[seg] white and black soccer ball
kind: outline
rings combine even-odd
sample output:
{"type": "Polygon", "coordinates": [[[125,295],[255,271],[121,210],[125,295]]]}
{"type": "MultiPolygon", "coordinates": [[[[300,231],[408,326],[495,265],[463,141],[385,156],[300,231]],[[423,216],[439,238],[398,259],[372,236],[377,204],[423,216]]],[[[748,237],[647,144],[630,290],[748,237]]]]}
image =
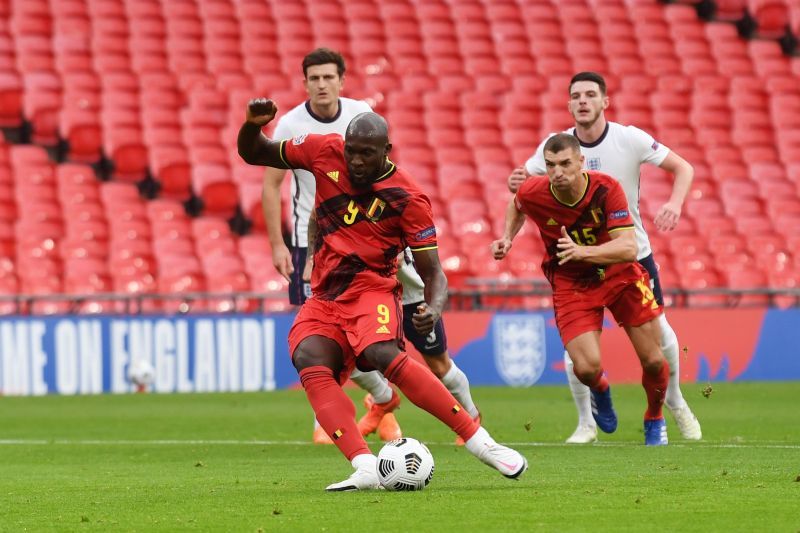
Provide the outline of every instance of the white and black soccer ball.
{"type": "Polygon", "coordinates": [[[424,444],[413,438],[406,437],[387,442],[378,454],[377,470],[380,483],[385,489],[393,491],[415,491],[424,489],[432,479],[434,471],[434,462],[433,457],[429,450],[424,444]]]}
{"type": "Polygon", "coordinates": [[[145,387],[151,385],[154,381],[155,375],[155,371],[152,364],[148,361],[144,359],[135,359],[128,364],[128,379],[134,384],[140,387],[145,387]]]}

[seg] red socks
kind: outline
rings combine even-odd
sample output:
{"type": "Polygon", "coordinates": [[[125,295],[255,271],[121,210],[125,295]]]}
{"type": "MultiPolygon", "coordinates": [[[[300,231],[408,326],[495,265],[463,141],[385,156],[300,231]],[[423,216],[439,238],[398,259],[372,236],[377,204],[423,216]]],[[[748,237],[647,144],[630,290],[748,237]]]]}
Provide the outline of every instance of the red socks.
{"type": "Polygon", "coordinates": [[[582,379],[578,374],[574,372],[574,366],[573,368],[573,372],[583,384],[587,386],[592,390],[594,390],[600,393],[604,393],[609,387],[609,384],[602,367],[591,381],[587,382],[582,379]]]}
{"type": "Polygon", "coordinates": [[[411,402],[433,415],[447,425],[465,441],[472,437],[480,427],[461,406],[441,382],[429,369],[409,357],[405,352],[401,352],[384,372],[384,376],[393,383],[397,385],[400,389],[411,402]]]}
{"type": "Polygon", "coordinates": [[[355,407],[333,376],[333,370],[323,366],[314,366],[299,371],[301,382],[318,421],[332,439],[335,444],[348,460],[360,454],[372,454],[357,427],[355,420],[355,407]]]}
{"type": "Polygon", "coordinates": [[[659,372],[653,373],[642,372],[642,384],[647,396],[648,407],[644,419],[649,420],[657,419],[663,417],[662,408],[664,402],[669,381],[669,365],[665,360],[659,372]]]}

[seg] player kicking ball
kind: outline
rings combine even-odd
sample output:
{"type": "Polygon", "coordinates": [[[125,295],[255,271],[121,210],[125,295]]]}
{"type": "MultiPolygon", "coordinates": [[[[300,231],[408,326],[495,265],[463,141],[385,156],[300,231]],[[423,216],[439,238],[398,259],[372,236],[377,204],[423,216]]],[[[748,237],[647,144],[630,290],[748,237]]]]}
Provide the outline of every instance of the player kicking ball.
{"type": "Polygon", "coordinates": [[[534,178],[523,182],[507,207],[504,237],[492,243],[493,256],[499,260],[505,258],[511,249],[513,240],[524,224],[527,215],[539,228],[546,250],[542,268],[552,287],[556,324],[573,366],[575,376],[590,389],[593,419],[603,432],[612,433],[617,429],[617,417],[612,404],[610,388],[601,364],[600,341],[604,309],[609,308],[618,323],[623,326],[634,347],[643,369],[642,382],[647,398],[647,408],[644,415],[645,445],[664,445],[668,443],[666,425],[662,410],[669,379],[669,367],[660,348],[661,334],[658,319],[662,309],[655,299],[646,270],[636,261],[637,249],[634,227],[623,190],[617,181],[604,173],[582,170],[584,160],[577,137],[567,134],[557,134],[544,143],[544,157],[548,179],[534,178]]]}
{"type": "Polygon", "coordinates": [[[356,425],[354,405],[341,387],[354,367],[369,370],[376,369],[399,388],[412,403],[434,415],[464,440],[467,451],[508,478],[517,478],[527,470],[527,460],[515,450],[498,444],[462,407],[427,367],[416,362],[403,351],[401,291],[396,275],[398,253],[410,246],[417,269],[425,285],[425,301],[411,319],[419,334],[428,335],[438,321],[447,298],[447,282],[438,258],[435,229],[430,202],[411,177],[387,158],[391,148],[386,121],[375,113],[360,113],[348,124],[345,139],[338,135],[303,135],[277,143],[262,135],[261,128],[273,119],[278,108],[268,99],[256,99],[248,103],[246,119],[239,132],[237,144],[240,157],[249,164],[286,168],[303,168],[312,172],[316,182],[315,212],[318,226],[311,283],[312,295],[302,306],[289,333],[290,355],[318,421],[356,470],[348,479],[327,486],[328,491],[379,489],[377,462],[356,425]]]}
{"type": "MultiPolygon", "coordinates": [[[[289,302],[299,307],[311,293],[311,275],[314,253],[308,253],[308,244],[314,241],[306,230],[311,231],[313,219],[311,215],[314,206],[316,185],[313,173],[303,169],[291,169],[291,247],[287,248],[282,234],[281,187],[287,173],[285,169],[267,167],[264,173],[262,196],[264,218],[272,249],[273,263],[276,269],[289,283],[289,302]]],[[[304,85],[309,99],[287,112],[276,124],[274,139],[287,139],[310,133],[321,134],[335,133],[344,137],[347,125],[359,113],[373,111],[367,103],[341,96],[345,79],[346,63],[341,54],[328,48],[317,48],[306,55],[302,62],[304,85]]],[[[473,418],[479,419],[480,415],[471,396],[468,378],[449,356],[443,320],[438,321],[433,332],[423,337],[418,334],[411,323],[411,317],[419,304],[424,303],[424,284],[414,269],[410,251],[405,250],[401,255],[398,279],[403,283],[404,335],[422,355],[429,367],[473,418]]],[[[364,372],[354,369],[350,376],[351,380],[368,393],[364,401],[368,411],[357,423],[363,436],[376,432],[383,441],[401,438],[402,431],[393,412],[400,406],[400,397],[378,371],[364,372]]],[[[334,444],[324,429],[315,421],[313,441],[319,444],[334,444]]],[[[464,445],[458,436],[455,443],[464,445]]]]}

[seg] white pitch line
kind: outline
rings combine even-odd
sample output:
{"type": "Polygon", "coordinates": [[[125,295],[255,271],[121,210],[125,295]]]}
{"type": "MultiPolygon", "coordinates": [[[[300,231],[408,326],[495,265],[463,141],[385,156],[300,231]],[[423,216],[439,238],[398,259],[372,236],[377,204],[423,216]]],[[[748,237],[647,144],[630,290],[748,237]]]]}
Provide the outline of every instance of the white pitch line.
{"type": "MultiPolygon", "coordinates": [[[[105,445],[110,446],[130,446],[134,445],[149,446],[200,445],[245,445],[268,446],[314,446],[312,442],[308,441],[244,440],[191,439],[183,440],[159,439],[155,440],[107,440],[93,439],[89,440],[77,439],[0,439],[0,446],[27,445],[48,445],[89,446],[105,445]]],[[[784,444],[766,441],[768,442],[740,443],[671,443],[669,447],[690,448],[741,449],[800,449],[800,444],[784,444]]],[[[534,447],[577,448],[586,447],[563,443],[509,442],[504,444],[517,447],[534,447]]],[[[642,446],[642,442],[634,441],[597,443],[587,447],[607,448],[612,448],[642,446]]],[[[452,445],[452,442],[425,442],[429,445],[452,445]]]]}

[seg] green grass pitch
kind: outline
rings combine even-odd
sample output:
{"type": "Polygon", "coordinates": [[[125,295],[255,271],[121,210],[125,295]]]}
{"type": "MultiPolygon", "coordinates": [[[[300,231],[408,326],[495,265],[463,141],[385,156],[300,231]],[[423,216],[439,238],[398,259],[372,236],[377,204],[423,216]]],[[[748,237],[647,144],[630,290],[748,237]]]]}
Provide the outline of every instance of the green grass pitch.
{"type": "MultiPolygon", "coordinates": [[[[473,393],[484,415],[485,425],[499,441],[513,443],[530,461],[530,471],[519,481],[507,480],[452,444],[452,434],[440,423],[405,400],[397,414],[406,434],[429,443],[437,465],[432,484],[420,493],[324,493],[324,487],[349,475],[352,468],[333,447],[309,445],[312,417],[302,391],[244,394],[0,398],[0,531],[640,531],[800,531],[800,383],[716,383],[708,399],[701,394],[702,384],[684,385],[684,392],[703,425],[704,441],[697,443],[684,442],[667,414],[671,445],[663,448],[644,448],[641,423],[645,395],[639,386],[614,386],[614,394],[621,425],[615,434],[601,436],[601,444],[575,447],[562,444],[575,425],[574,409],[566,387],[476,388],[473,393]]],[[[373,435],[370,441],[375,453],[381,445],[373,435]]],[[[348,391],[360,401],[360,392],[348,391]]]]}

